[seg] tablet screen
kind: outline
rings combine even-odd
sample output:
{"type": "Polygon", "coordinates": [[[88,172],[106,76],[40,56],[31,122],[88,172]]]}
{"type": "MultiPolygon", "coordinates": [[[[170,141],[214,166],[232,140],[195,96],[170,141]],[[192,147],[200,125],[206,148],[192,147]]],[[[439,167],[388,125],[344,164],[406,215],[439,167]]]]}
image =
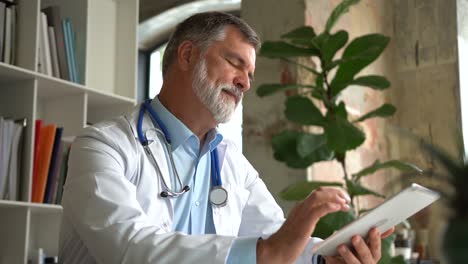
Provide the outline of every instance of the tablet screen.
{"type": "Polygon", "coordinates": [[[326,239],[312,248],[312,253],[328,256],[338,255],[337,247],[342,244],[350,245],[351,238],[356,234],[366,238],[368,231],[375,226],[382,233],[405,220],[411,216],[434,202],[439,198],[439,194],[418,184],[412,184],[412,185],[390,198],[363,216],[342,228],[326,239]]]}

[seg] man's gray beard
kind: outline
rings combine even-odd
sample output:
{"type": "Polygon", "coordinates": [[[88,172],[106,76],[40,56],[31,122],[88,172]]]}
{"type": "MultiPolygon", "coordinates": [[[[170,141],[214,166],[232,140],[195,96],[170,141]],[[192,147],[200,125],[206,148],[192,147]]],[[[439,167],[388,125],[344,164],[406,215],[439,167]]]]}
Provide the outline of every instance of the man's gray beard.
{"type": "Polygon", "coordinates": [[[194,76],[192,85],[195,93],[200,100],[208,109],[213,115],[215,120],[219,123],[224,123],[230,120],[236,108],[237,104],[230,98],[226,96],[221,95],[222,89],[228,90],[236,95],[240,99],[242,99],[242,93],[235,87],[231,85],[226,84],[222,84],[216,87],[213,83],[208,80],[207,76],[207,72],[205,59],[201,59],[197,64],[195,68],[194,76]]]}

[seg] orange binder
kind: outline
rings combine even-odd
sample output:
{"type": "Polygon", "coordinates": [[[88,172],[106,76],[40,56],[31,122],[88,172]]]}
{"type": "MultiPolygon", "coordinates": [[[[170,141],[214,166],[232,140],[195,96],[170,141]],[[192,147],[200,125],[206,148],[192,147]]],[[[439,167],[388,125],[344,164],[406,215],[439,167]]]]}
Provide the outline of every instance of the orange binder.
{"type": "Polygon", "coordinates": [[[57,126],[53,124],[49,124],[51,125],[42,126],[39,135],[38,144],[37,161],[35,170],[35,174],[33,178],[32,193],[32,202],[41,203],[43,202],[47,179],[52,153],[56,130],[57,126]]]}

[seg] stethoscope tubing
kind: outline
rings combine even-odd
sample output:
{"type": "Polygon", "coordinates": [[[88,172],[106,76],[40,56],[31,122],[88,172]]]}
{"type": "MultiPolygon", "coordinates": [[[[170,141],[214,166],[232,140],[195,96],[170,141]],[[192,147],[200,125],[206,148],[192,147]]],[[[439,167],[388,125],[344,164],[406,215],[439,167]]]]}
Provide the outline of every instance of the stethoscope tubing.
{"type": "MultiPolygon", "coordinates": [[[[150,144],[142,129],[144,115],[146,110],[150,114],[150,118],[156,123],[159,128],[155,127],[154,130],[164,138],[164,144],[168,153],[172,169],[181,188],[183,185],[175,165],[171,149],[171,141],[169,132],[158,115],[150,105],[151,101],[147,100],[140,108],[137,124],[137,130],[138,138],[148,156],[150,156],[152,161],[156,166],[159,175],[161,175],[162,182],[164,186],[165,191],[161,192],[161,197],[170,197],[175,198],[190,190],[189,185],[185,186],[178,192],[171,190],[162,175],[162,173],[158,163],[155,158],[149,146],[150,144]]],[[[211,165],[212,182],[213,188],[217,187],[221,188],[222,184],[221,175],[220,176],[219,158],[217,148],[216,148],[211,151],[210,155],[212,160],[211,165]]]]}

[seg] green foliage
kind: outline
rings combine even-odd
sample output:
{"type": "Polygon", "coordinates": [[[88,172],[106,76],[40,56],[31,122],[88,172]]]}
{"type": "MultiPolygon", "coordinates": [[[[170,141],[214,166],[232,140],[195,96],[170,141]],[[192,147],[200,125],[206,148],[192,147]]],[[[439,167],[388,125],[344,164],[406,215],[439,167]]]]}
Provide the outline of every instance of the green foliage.
{"type": "Polygon", "coordinates": [[[316,36],[313,27],[303,26],[296,29],[281,36],[282,39],[287,39],[292,42],[292,43],[300,46],[313,47],[311,40],[312,39],[316,36]]]}
{"type": "Polygon", "coordinates": [[[363,143],[365,139],[365,135],[359,128],[355,126],[346,119],[341,116],[331,114],[326,117],[325,131],[329,148],[337,152],[342,153],[346,152],[346,151],[355,149],[363,143]]]}
{"type": "Polygon", "coordinates": [[[376,109],[371,111],[372,112],[367,113],[355,121],[356,122],[361,122],[369,118],[378,117],[387,117],[391,116],[396,112],[396,108],[393,105],[389,104],[385,104],[376,109]]]}
{"type": "Polygon", "coordinates": [[[269,42],[267,41],[262,44],[260,51],[260,55],[265,57],[274,58],[286,58],[291,57],[312,56],[317,56],[319,51],[315,48],[306,48],[300,47],[281,41],[273,41],[269,42]]]}
{"type": "Polygon", "coordinates": [[[382,163],[378,160],[376,160],[372,165],[363,169],[355,174],[353,174],[353,179],[358,180],[360,180],[361,177],[375,173],[377,171],[382,169],[393,168],[397,169],[403,172],[411,172],[420,173],[423,171],[415,165],[397,160],[392,160],[382,163]]]}
{"type": "Polygon", "coordinates": [[[271,138],[274,152],[274,157],[279,161],[285,162],[289,167],[296,168],[306,168],[313,163],[332,159],[334,157],[334,153],[330,150],[328,148],[326,144],[320,144],[315,146],[313,150],[304,151],[304,148],[308,145],[310,145],[310,141],[313,140],[314,135],[308,133],[289,130],[285,130],[271,138]],[[307,156],[303,154],[307,152],[307,156]]]}
{"type": "Polygon", "coordinates": [[[337,52],[339,50],[347,43],[348,39],[348,34],[345,30],[341,30],[336,33],[331,35],[325,34],[326,38],[323,43],[322,48],[323,53],[322,54],[324,63],[326,67],[326,68],[330,69],[329,66],[331,63],[333,58],[337,52]]]}
{"type": "Polygon", "coordinates": [[[362,76],[357,78],[350,82],[350,85],[357,85],[364,86],[377,90],[383,90],[390,87],[390,83],[385,77],[381,76],[374,75],[371,75],[367,76],[362,76]]]}
{"type": "Polygon", "coordinates": [[[362,36],[355,39],[347,46],[340,61],[339,67],[331,83],[331,95],[336,96],[350,84],[357,73],[358,73],[378,58],[388,44],[390,38],[379,34],[371,34],[362,36]]]}
{"type": "Polygon", "coordinates": [[[330,32],[331,29],[341,16],[349,10],[350,6],[351,6],[358,3],[360,1],[358,0],[344,0],[333,10],[331,14],[326,23],[325,30],[326,32],[330,32]]]}
{"type": "Polygon", "coordinates": [[[375,192],[363,186],[358,182],[351,180],[345,180],[346,184],[347,192],[348,190],[349,195],[354,197],[358,196],[367,195],[371,195],[382,198],[385,198],[385,196],[381,194],[375,192]]]}
{"type": "Polygon", "coordinates": [[[456,146],[459,148],[458,156],[454,157],[443,150],[423,140],[418,140],[420,143],[422,148],[426,153],[430,154],[432,159],[444,168],[442,172],[438,172],[431,170],[425,171],[423,175],[435,182],[435,186],[433,188],[437,189],[447,204],[448,208],[451,212],[449,220],[455,224],[456,222],[463,221],[468,223],[468,193],[466,190],[466,186],[468,186],[468,160],[466,159],[467,155],[463,149],[463,143],[460,132],[459,138],[456,146]],[[445,186],[451,188],[448,190],[440,186],[445,186]]]}
{"type": "MultiPolygon", "coordinates": [[[[302,127],[315,127],[317,129],[285,130],[273,136],[272,143],[275,158],[292,168],[306,168],[316,163],[335,159],[342,165],[344,173],[343,182],[300,182],[288,187],[280,193],[281,198],[287,200],[301,200],[308,196],[312,191],[321,186],[341,186],[349,192],[353,205],[355,197],[369,195],[383,198],[385,196],[360,183],[363,177],[383,169],[394,168],[404,171],[420,172],[420,169],[410,164],[394,160],[384,162],[376,161],[370,166],[352,175],[348,174],[345,164],[347,151],[356,149],[364,143],[366,136],[360,127],[360,123],[372,118],[385,118],[393,115],[396,109],[392,104],[385,104],[351,121],[346,105],[340,97],[343,91],[351,86],[363,86],[380,92],[390,87],[390,83],[384,76],[376,75],[357,76],[380,56],[389,43],[389,38],[380,34],[369,34],[349,40],[349,33],[344,30],[331,31],[341,16],[347,12],[351,6],[357,4],[360,0],[343,0],[332,12],[322,33],[309,26],[303,26],[292,30],[282,35],[280,41],[265,41],[260,50],[260,56],[282,60],[307,70],[315,77],[314,84],[265,84],[258,87],[257,94],[262,97],[291,90],[296,90],[296,94],[285,99],[285,116],[291,122],[302,127]],[[297,58],[313,58],[320,64],[313,67],[299,63],[297,58]],[[324,131],[312,133],[307,131],[324,131]]],[[[320,220],[316,227],[314,235],[325,238],[357,217],[365,208],[355,208],[347,213],[341,212],[327,215],[320,220]]],[[[381,263],[400,263],[398,259],[392,259],[385,253],[381,263]]],[[[387,251],[393,237],[384,240],[383,251],[387,251]]]]}
{"type": "Polygon", "coordinates": [[[286,103],[286,107],[285,114],[288,119],[293,122],[304,125],[310,125],[323,126],[325,122],[325,118],[322,115],[320,111],[312,102],[309,98],[299,95],[295,95],[297,96],[292,96],[287,98],[286,103]]]}
{"type": "Polygon", "coordinates": [[[341,227],[346,225],[353,221],[356,217],[352,209],[347,212],[338,212],[333,214],[329,214],[323,217],[318,223],[312,235],[318,237],[325,238],[333,234],[337,230],[337,226],[341,227]]]}

